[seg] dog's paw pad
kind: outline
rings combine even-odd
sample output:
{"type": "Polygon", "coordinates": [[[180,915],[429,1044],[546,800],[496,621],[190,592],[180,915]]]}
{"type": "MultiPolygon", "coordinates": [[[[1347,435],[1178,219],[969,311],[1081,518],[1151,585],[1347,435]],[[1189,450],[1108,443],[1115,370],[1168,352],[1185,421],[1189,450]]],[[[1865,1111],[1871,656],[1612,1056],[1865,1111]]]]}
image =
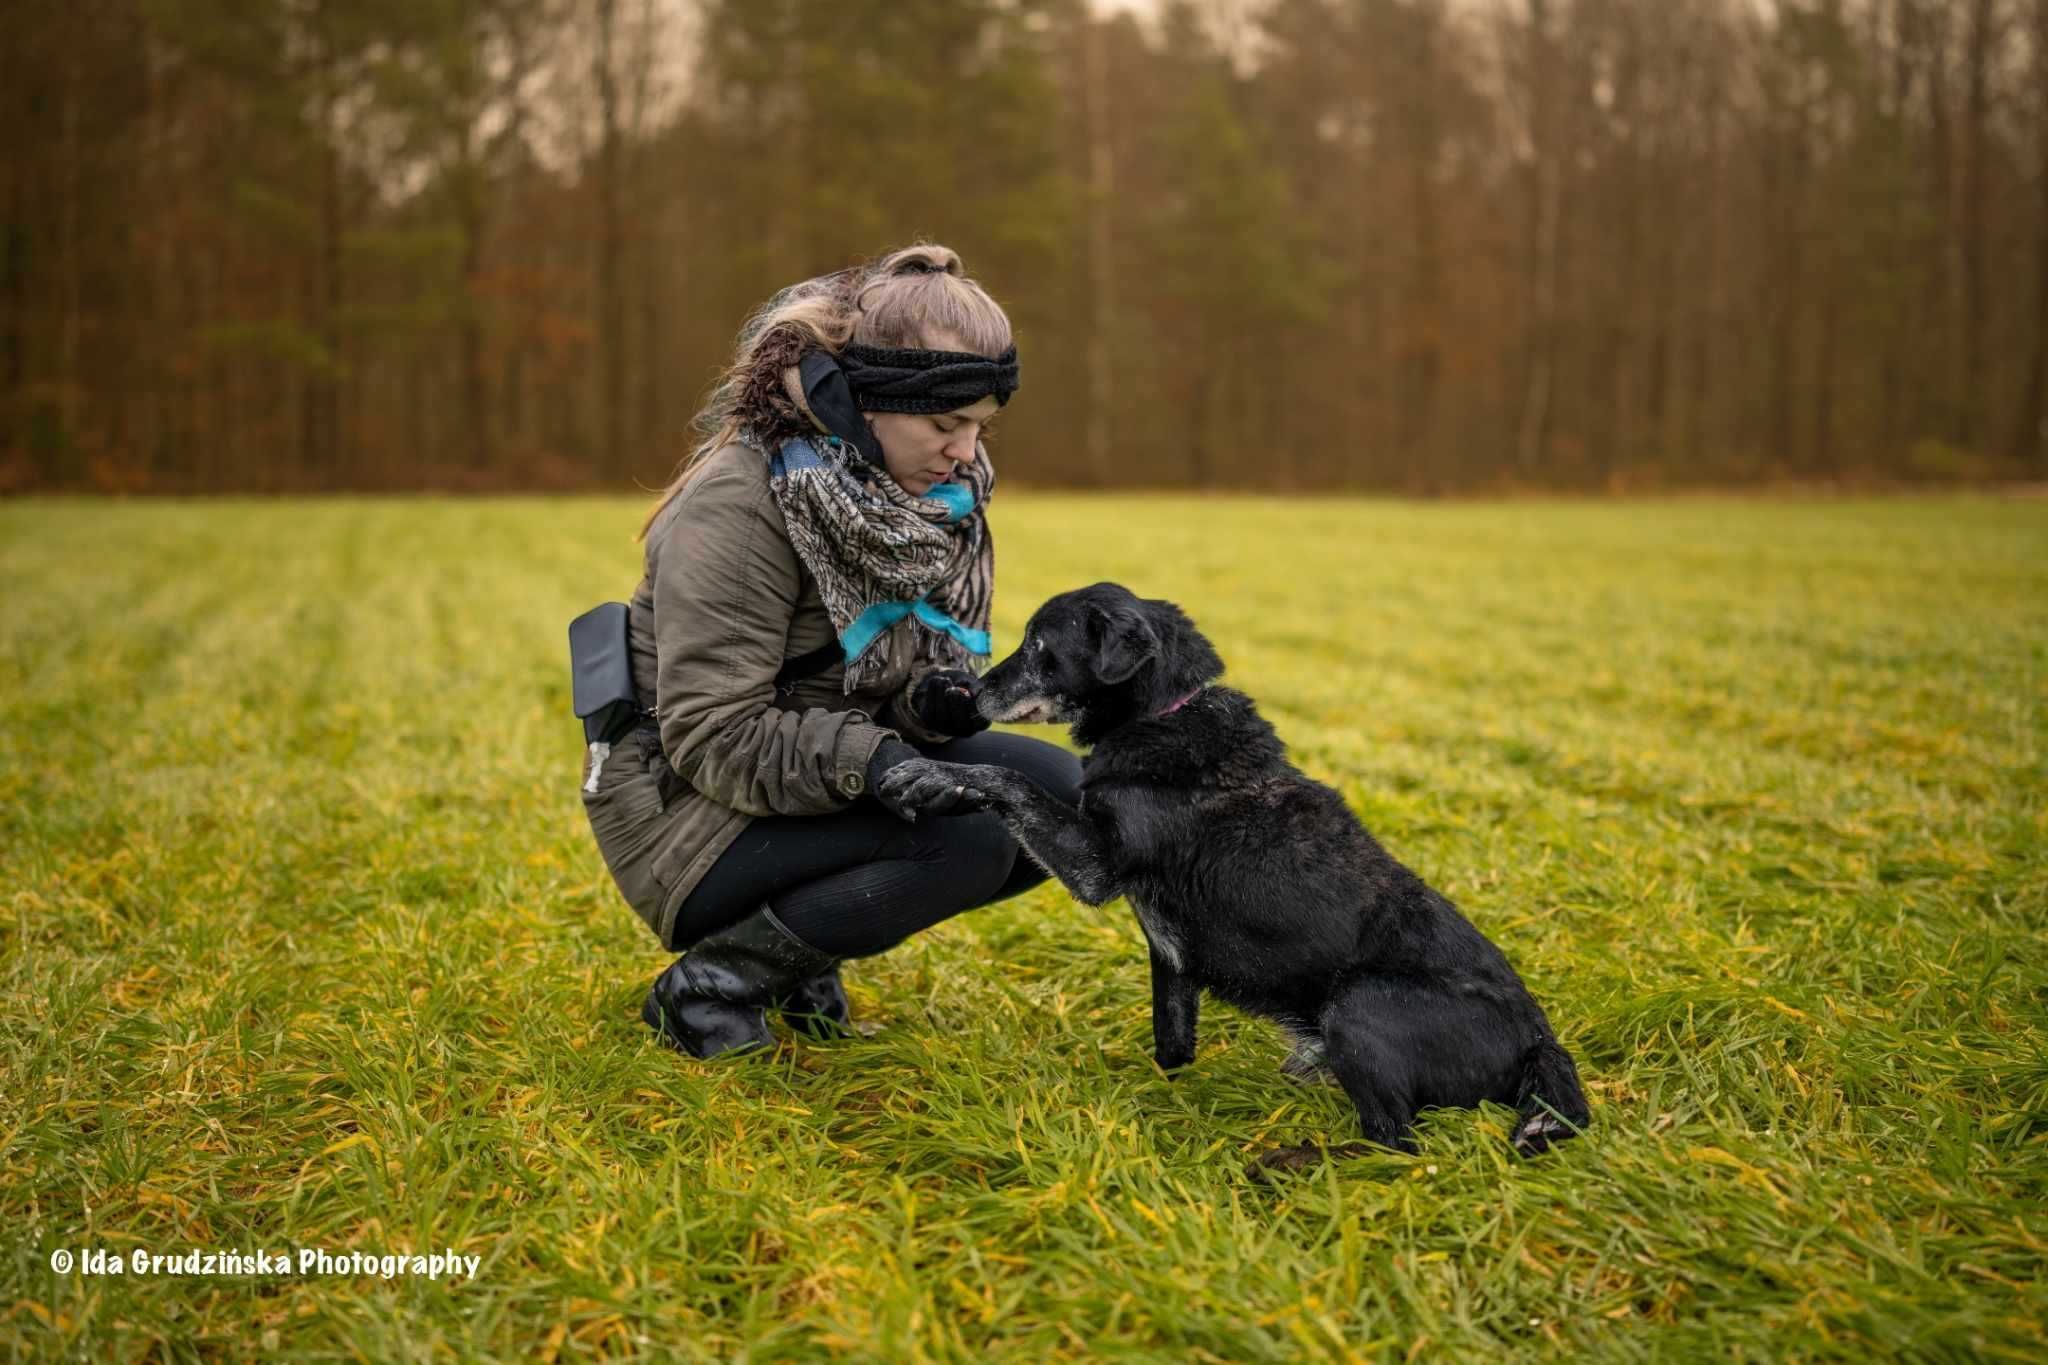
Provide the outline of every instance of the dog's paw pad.
{"type": "Polygon", "coordinates": [[[1525,1156],[1535,1156],[1547,1151],[1553,1144],[1575,1136],[1574,1130],[1560,1118],[1547,1112],[1540,1112],[1530,1116],[1515,1128],[1511,1141],[1516,1151],[1525,1156]]]}

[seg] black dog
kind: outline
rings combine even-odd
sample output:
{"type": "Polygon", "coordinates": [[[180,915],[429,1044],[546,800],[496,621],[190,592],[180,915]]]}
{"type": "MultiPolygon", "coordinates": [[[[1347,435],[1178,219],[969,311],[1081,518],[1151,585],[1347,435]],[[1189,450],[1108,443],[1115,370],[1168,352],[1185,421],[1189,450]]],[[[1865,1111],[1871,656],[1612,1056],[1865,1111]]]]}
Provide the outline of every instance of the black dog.
{"type": "MultiPolygon", "coordinates": [[[[1288,1070],[1330,1069],[1356,1106],[1369,1140],[1412,1151],[1411,1121],[1419,1108],[1497,1101],[1519,1109],[1512,1145],[1530,1156],[1584,1128],[1590,1117],[1573,1062],[1505,957],[1449,901],[1382,849],[1335,791],[1293,768],[1277,735],[1242,692],[1208,684],[1224,670],[1218,655],[1179,608],[1106,583],[1054,597],[1033,616],[1019,649],[984,676],[978,708],[992,722],[1065,722],[1087,755],[1078,810],[1009,769],[915,760],[892,769],[882,786],[887,799],[930,814],[989,808],[1000,814],[1024,849],[1087,905],[1127,896],[1150,944],[1156,1062],[1169,1071],[1193,1060],[1199,990],[1282,1024],[1298,1042],[1288,1070]]],[[[1322,1154],[1312,1145],[1267,1154],[1262,1165],[1303,1165],[1322,1154]]]]}

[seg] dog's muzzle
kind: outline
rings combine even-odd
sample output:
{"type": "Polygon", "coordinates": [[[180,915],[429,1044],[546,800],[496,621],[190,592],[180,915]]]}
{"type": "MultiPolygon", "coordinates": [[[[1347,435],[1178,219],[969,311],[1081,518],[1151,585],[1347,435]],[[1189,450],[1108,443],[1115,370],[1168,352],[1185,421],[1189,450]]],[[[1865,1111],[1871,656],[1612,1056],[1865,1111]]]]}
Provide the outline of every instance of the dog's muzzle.
{"type": "Polygon", "coordinates": [[[1041,693],[1029,693],[1019,696],[994,695],[984,690],[977,700],[977,712],[993,723],[1011,724],[1020,723],[1047,723],[1059,719],[1059,709],[1053,699],[1041,693]]]}

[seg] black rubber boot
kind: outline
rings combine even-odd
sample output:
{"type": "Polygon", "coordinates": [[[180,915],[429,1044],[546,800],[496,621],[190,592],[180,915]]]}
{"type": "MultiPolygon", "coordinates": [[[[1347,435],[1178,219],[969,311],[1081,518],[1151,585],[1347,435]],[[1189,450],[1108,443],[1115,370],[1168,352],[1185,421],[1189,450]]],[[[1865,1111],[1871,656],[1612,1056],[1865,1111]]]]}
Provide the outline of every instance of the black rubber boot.
{"type": "Polygon", "coordinates": [[[836,962],[830,969],[803,982],[789,995],[778,1002],[784,1021],[791,1027],[817,1040],[844,1036],[852,1030],[848,1003],[836,962]]]}
{"type": "Polygon", "coordinates": [[[643,1005],[642,1018],[665,1042],[701,1059],[729,1052],[772,1047],[775,1039],[765,1020],[764,1009],[788,998],[837,964],[838,960],[798,940],[766,906],[742,921],[696,943],[655,981],[643,1005]]]}

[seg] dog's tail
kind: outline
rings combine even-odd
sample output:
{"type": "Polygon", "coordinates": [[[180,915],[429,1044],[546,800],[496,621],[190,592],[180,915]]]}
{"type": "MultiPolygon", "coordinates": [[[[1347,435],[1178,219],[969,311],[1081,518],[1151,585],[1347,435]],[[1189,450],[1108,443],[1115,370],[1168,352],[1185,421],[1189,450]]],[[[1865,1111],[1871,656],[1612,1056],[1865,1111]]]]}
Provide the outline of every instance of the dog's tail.
{"type": "Polygon", "coordinates": [[[1589,1124],[1590,1114],[1572,1058],[1554,1039],[1547,1039],[1529,1048],[1522,1057],[1515,1104],[1520,1113],[1510,1142],[1523,1156],[1539,1155],[1555,1143],[1574,1137],[1589,1124]]]}

